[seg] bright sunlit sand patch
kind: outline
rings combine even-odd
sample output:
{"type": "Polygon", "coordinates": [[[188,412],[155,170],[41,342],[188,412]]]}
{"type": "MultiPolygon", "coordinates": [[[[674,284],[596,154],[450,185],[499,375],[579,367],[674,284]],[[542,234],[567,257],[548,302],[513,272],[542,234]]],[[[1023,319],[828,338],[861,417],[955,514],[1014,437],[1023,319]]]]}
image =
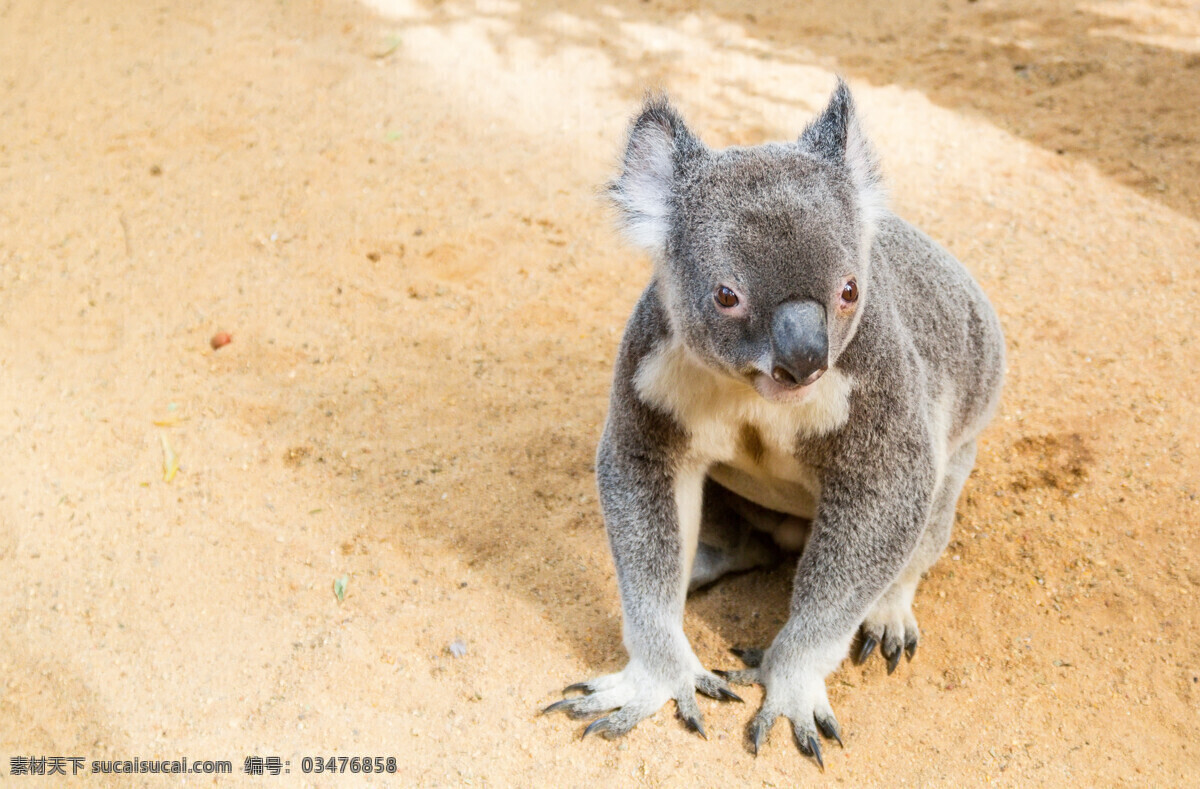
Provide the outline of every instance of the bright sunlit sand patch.
{"type": "Polygon", "coordinates": [[[427,19],[432,15],[416,0],[359,0],[369,9],[388,19],[408,21],[427,19]]]}
{"type": "Polygon", "coordinates": [[[1080,5],[1081,9],[1109,19],[1128,23],[1126,28],[1105,27],[1093,30],[1092,35],[1113,37],[1153,46],[1158,46],[1185,52],[1200,52],[1200,5],[1182,0],[1155,5],[1127,0],[1102,0],[1102,2],[1084,3],[1080,5]]]}

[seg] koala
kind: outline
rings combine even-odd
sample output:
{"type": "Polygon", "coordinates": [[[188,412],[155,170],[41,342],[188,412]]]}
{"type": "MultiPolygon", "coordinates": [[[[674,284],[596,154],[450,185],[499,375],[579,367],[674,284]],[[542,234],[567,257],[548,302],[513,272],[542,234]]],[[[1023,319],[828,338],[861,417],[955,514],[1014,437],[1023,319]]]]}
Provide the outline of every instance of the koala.
{"type": "Polygon", "coordinates": [[[630,127],[621,173],[609,187],[627,237],[653,257],[653,275],[627,324],[616,362],[610,408],[597,456],[598,488],[619,586],[628,663],[622,671],[568,687],[575,694],[546,708],[597,719],[584,732],[621,736],[671,699],[690,728],[705,735],[695,694],[740,701],[730,684],[761,683],[766,696],[747,733],[756,755],[780,715],[791,721],[795,744],[823,768],[820,735],[841,743],[841,730],[827,697],[825,679],[847,655],[857,632],[856,661],[866,660],[878,645],[890,673],[917,649],[920,634],[911,606],[919,580],[947,546],[960,491],[975,462],[977,437],[997,408],[1005,364],[1004,340],[996,312],[966,269],[937,243],[887,209],[876,157],[861,128],[850,91],[840,78],[827,106],[793,142],[712,150],[694,135],[665,98],[650,98],[630,127]],[[711,672],[696,658],[682,627],[686,593],[729,572],[773,562],[779,548],[799,552],[788,620],[767,648],[742,651],[743,669],[711,672]]]}

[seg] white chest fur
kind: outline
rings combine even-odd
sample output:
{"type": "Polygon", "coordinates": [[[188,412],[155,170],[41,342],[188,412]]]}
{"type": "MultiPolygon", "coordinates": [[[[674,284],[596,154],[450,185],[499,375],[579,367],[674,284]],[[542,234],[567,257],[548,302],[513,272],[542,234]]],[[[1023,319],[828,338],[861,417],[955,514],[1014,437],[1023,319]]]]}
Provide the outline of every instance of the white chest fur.
{"type": "Polygon", "coordinates": [[[811,519],[820,490],[816,473],[795,458],[796,443],[801,437],[821,435],[841,427],[848,418],[852,379],[832,369],[815,384],[810,395],[798,403],[773,403],[766,400],[750,385],[717,373],[699,362],[680,343],[666,342],[641,362],[635,381],[636,389],[644,401],[670,412],[689,435],[686,466],[707,474],[736,493],[770,509],[811,519]]]}

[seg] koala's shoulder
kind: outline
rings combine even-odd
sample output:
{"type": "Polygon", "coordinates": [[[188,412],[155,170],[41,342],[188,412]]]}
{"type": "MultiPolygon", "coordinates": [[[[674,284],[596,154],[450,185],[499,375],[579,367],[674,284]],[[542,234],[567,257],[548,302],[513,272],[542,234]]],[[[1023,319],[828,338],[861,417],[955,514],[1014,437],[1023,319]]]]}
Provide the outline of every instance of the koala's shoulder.
{"type": "Polygon", "coordinates": [[[670,324],[666,309],[653,282],[643,291],[626,324],[619,351],[615,371],[618,379],[633,380],[642,359],[654,352],[670,335],[670,324]]]}

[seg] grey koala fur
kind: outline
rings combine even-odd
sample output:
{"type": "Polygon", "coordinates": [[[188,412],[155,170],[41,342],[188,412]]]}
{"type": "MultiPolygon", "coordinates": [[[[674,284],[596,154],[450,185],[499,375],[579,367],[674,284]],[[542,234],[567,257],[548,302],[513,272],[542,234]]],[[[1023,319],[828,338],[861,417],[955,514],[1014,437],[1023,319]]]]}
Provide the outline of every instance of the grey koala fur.
{"type": "Polygon", "coordinates": [[[1005,363],[1002,330],[990,303],[963,266],[941,247],[885,207],[876,159],[859,126],[849,89],[840,79],[828,106],[794,142],[712,151],[690,132],[665,98],[650,99],[631,126],[622,172],[609,188],[628,236],[654,257],[654,274],[628,322],[616,364],[609,414],[597,458],[598,485],[621,597],[628,663],[622,671],[570,687],[586,693],[548,706],[582,717],[608,712],[585,729],[619,736],[673,698],[680,717],[704,734],[695,692],[740,701],[727,683],[762,683],[765,701],[748,729],[756,753],[778,715],[790,718],[797,747],[822,764],[818,732],[840,741],[840,729],[826,696],[825,679],[845,657],[856,633],[861,631],[860,662],[878,645],[892,672],[904,651],[911,659],[920,635],[910,607],[918,581],[947,545],[959,492],[975,461],[975,440],[997,407],[1005,363]],[[772,561],[767,533],[787,549],[800,550],[788,620],[768,649],[744,652],[745,669],[717,674],[702,667],[681,627],[687,591],[726,573],[772,561]]]}

